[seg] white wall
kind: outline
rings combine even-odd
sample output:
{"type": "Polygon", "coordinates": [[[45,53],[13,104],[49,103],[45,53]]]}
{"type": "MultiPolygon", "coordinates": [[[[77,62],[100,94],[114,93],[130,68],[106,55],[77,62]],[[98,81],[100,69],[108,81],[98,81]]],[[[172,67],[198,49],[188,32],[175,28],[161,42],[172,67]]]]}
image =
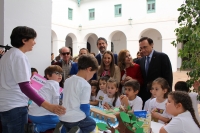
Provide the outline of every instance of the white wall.
{"type": "Polygon", "coordinates": [[[4,33],[4,19],[1,18],[4,18],[4,0],[0,0],[0,45],[7,45],[5,44],[4,43],[4,35],[3,37],[4,33]]]}
{"type": "MultiPolygon", "coordinates": [[[[3,19],[4,21],[4,34],[1,34],[1,36],[4,36],[4,43],[2,44],[10,44],[10,36],[12,29],[16,27],[17,26],[27,26],[32,28],[36,30],[37,33],[36,44],[34,47],[32,52],[28,52],[27,55],[31,64],[31,67],[34,67],[38,69],[39,73],[43,75],[44,73],[44,69],[48,66],[49,66],[51,61],[50,57],[51,51],[51,22],[52,2],[49,0],[41,0],[43,1],[37,0],[32,0],[26,1],[28,0],[4,0],[4,17],[0,16],[2,21],[3,19]]],[[[2,0],[1,1],[0,5],[2,6],[2,0]]]]}

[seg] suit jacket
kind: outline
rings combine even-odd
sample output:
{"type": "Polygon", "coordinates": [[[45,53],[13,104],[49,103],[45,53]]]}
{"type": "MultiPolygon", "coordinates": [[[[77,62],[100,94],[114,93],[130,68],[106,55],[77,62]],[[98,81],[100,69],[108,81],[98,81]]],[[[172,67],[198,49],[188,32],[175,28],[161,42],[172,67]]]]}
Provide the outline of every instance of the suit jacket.
{"type": "MultiPolygon", "coordinates": [[[[99,66],[101,63],[101,59],[102,61],[101,56],[101,54],[100,53],[96,55],[96,59],[97,59],[99,66]]],[[[118,55],[117,54],[113,54],[114,56],[116,66],[117,64],[117,59],[118,55]]]]}
{"type": "Polygon", "coordinates": [[[144,83],[139,94],[140,96],[141,98],[142,96],[143,102],[144,102],[149,99],[151,95],[149,91],[148,89],[147,91],[147,84],[152,81],[159,77],[166,79],[169,84],[169,85],[172,89],[173,75],[172,70],[171,63],[168,56],[164,53],[159,52],[155,51],[154,51],[150,62],[147,74],[146,75],[145,67],[145,63],[146,57],[141,58],[139,63],[141,68],[142,75],[144,83]],[[144,93],[147,92],[147,94],[144,93]]]}

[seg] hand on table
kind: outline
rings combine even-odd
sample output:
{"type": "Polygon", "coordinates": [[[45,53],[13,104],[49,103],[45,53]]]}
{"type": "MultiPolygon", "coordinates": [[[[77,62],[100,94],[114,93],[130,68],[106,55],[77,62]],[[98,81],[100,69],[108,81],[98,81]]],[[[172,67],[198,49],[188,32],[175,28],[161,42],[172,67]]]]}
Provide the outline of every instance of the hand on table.
{"type": "Polygon", "coordinates": [[[112,108],[111,107],[106,101],[103,105],[103,108],[108,110],[112,108]]]}

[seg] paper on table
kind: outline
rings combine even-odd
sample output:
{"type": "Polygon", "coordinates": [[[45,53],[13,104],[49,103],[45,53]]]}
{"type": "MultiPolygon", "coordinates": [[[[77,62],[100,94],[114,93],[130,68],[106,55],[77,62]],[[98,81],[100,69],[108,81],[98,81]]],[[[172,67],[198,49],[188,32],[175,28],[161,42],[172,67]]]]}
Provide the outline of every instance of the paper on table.
{"type": "MultiPolygon", "coordinates": [[[[38,91],[39,90],[40,90],[42,86],[46,83],[46,79],[42,76],[38,74],[34,74],[31,79],[31,85],[34,89],[38,91]]],[[[61,93],[63,89],[61,87],[59,91],[61,93]]]]}

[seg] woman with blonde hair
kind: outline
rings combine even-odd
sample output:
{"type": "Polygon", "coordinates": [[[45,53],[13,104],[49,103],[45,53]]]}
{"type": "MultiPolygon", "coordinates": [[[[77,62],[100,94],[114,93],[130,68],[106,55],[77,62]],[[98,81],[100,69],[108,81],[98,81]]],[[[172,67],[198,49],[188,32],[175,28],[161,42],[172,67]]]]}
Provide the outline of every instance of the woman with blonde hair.
{"type": "Polygon", "coordinates": [[[107,51],[102,55],[102,59],[101,64],[98,69],[97,74],[98,75],[97,78],[99,79],[100,77],[108,75],[109,76],[117,80],[118,84],[120,81],[121,75],[119,67],[116,65],[115,64],[114,60],[114,56],[112,52],[111,51],[107,51]]]}
{"type": "MultiPolygon", "coordinates": [[[[123,86],[125,82],[131,79],[133,79],[137,80],[140,84],[141,85],[143,81],[142,78],[141,69],[140,71],[140,66],[138,64],[134,63],[129,51],[127,50],[121,50],[118,55],[118,65],[120,69],[121,73],[121,83],[120,81],[121,85],[123,86]]],[[[124,92],[123,88],[122,86],[122,93],[124,92]]]]}

